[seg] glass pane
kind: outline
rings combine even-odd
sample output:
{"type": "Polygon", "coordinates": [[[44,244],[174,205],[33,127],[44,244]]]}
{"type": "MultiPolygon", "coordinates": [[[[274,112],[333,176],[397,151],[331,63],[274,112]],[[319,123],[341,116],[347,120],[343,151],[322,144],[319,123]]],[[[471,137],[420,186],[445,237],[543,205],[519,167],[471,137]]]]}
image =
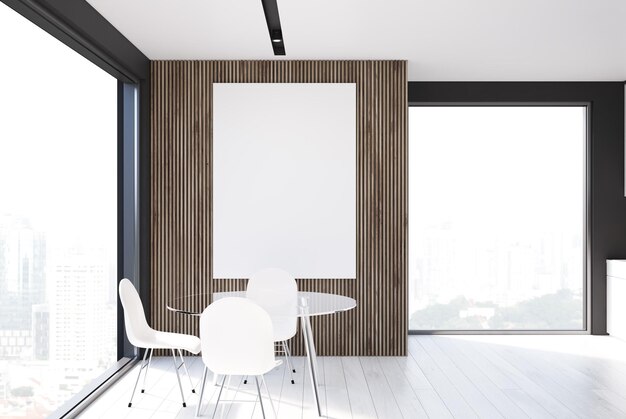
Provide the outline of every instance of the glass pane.
{"type": "Polygon", "coordinates": [[[116,249],[117,81],[88,61],[4,5],[0,3],[0,39],[9,41],[0,43],[0,55],[3,59],[0,71],[0,417],[44,418],[116,361],[116,249]]]}
{"type": "Polygon", "coordinates": [[[410,330],[579,330],[583,328],[584,282],[584,188],[586,107],[445,107],[410,107],[410,199],[409,220],[410,330]]]}

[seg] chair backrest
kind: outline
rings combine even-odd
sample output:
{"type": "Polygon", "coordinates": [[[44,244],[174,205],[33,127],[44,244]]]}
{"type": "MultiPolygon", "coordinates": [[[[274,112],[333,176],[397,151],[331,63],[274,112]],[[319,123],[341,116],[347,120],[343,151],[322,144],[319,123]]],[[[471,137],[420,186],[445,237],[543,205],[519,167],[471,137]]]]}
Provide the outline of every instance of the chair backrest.
{"type": "Polygon", "coordinates": [[[293,316],[294,328],[296,327],[297,321],[296,317],[297,313],[297,284],[294,277],[289,273],[281,269],[273,268],[269,268],[255,272],[249,279],[245,296],[255,302],[262,307],[269,313],[271,317],[278,317],[293,316]]]}
{"type": "Polygon", "coordinates": [[[206,308],[203,312],[200,319],[200,335],[203,361],[208,368],[216,374],[229,375],[262,375],[275,366],[274,344],[272,323],[269,314],[262,308],[246,298],[239,298],[231,297],[217,300],[206,308]]]}
{"type": "Polygon", "coordinates": [[[136,289],[129,279],[125,278],[119,282],[119,292],[120,298],[124,311],[124,316],[126,332],[130,343],[136,346],[141,346],[140,342],[152,334],[152,330],[147,323],[141,300],[136,289]]]}

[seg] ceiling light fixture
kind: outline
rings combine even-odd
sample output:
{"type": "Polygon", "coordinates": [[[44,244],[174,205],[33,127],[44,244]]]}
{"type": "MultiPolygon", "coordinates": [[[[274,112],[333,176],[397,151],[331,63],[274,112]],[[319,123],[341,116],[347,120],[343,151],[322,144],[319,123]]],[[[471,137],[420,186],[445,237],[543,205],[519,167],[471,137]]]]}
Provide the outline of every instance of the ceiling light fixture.
{"type": "Polygon", "coordinates": [[[261,0],[263,7],[271,43],[273,51],[276,56],[286,55],[285,50],[285,45],[282,32],[278,9],[277,0],[261,0]]]}
{"type": "Polygon", "coordinates": [[[272,30],[271,33],[271,38],[272,42],[276,43],[278,42],[282,42],[282,31],[280,30],[272,30]]]}

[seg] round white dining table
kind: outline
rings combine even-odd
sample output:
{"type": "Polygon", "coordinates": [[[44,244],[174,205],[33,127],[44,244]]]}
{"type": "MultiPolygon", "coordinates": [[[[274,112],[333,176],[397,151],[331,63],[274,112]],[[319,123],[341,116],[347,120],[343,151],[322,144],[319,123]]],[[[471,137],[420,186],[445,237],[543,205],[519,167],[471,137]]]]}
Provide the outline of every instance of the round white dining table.
{"type": "MultiPolygon", "coordinates": [[[[310,317],[322,315],[327,315],[350,310],[356,307],[357,303],[355,299],[341,295],[325,293],[298,291],[298,298],[297,311],[294,315],[300,318],[302,333],[306,351],[310,378],[317,409],[318,415],[322,416],[319,397],[316,350],[311,326],[310,317]]],[[[167,309],[178,313],[195,316],[200,316],[208,304],[210,294],[191,294],[172,299],[167,305],[167,309]]],[[[212,294],[213,300],[230,297],[246,298],[246,291],[232,291],[230,292],[216,292],[212,294]]]]}

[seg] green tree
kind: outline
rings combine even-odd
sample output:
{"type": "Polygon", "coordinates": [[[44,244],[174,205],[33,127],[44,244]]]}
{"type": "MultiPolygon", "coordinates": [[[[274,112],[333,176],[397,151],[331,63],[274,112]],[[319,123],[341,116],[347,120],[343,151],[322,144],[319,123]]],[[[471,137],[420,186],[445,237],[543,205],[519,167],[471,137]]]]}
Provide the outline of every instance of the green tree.
{"type": "Polygon", "coordinates": [[[555,293],[542,296],[518,303],[510,307],[499,308],[490,322],[490,327],[494,329],[534,329],[539,330],[548,329],[580,329],[582,316],[582,301],[573,294],[571,290],[563,289],[555,293]]]}
{"type": "Polygon", "coordinates": [[[416,330],[437,330],[472,329],[482,329],[481,318],[476,316],[461,318],[459,315],[460,311],[464,310],[471,306],[470,302],[464,297],[458,297],[445,304],[433,304],[421,310],[414,312],[410,319],[410,328],[416,330]]]}

